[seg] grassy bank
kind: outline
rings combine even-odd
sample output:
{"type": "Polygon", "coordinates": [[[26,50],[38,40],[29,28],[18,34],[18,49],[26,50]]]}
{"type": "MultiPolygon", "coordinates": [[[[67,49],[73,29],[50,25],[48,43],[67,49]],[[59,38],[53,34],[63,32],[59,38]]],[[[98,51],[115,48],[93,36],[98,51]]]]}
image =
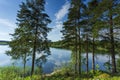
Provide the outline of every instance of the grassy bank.
{"type": "Polygon", "coordinates": [[[79,76],[77,75],[73,75],[75,74],[68,69],[70,68],[63,68],[60,70],[58,70],[50,74],[43,75],[37,74],[33,75],[31,79],[31,77],[30,74],[28,74],[30,70],[26,71],[26,73],[25,77],[23,71],[20,67],[16,67],[13,66],[9,67],[1,67],[0,70],[0,80],[120,80],[120,76],[117,74],[118,75],[113,75],[100,71],[96,71],[94,75],[91,71],[87,74],[85,73],[81,73],[83,74],[79,76]]]}

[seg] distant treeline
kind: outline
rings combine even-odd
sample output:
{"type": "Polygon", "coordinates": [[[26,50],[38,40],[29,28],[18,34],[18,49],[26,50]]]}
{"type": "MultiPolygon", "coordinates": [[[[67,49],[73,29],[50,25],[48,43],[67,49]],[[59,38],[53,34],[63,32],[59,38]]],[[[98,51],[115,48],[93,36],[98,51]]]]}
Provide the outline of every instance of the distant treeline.
{"type": "Polygon", "coordinates": [[[8,45],[8,42],[10,41],[6,41],[0,40],[0,45],[8,45]]]}
{"type": "Polygon", "coordinates": [[[53,42],[51,42],[49,43],[50,47],[59,48],[65,48],[63,44],[65,42],[61,40],[53,42]]]}
{"type": "MultiPolygon", "coordinates": [[[[102,54],[109,53],[108,49],[109,50],[108,44],[109,45],[108,43],[110,43],[106,40],[96,40],[95,43],[96,48],[95,46],[96,50],[96,52],[99,53],[104,53],[102,54]]],[[[66,44],[66,41],[62,40],[58,40],[60,41],[50,42],[49,45],[50,47],[57,48],[69,49],[69,50],[73,49],[73,46],[72,45],[66,46],[65,42],[66,44]]],[[[86,48],[86,41],[81,41],[82,47],[81,45],[82,52],[84,52],[85,54],[86,48]]],[[[92,45],[93,45],[91,40],[89,40],[88,45],[89,43],[89,48],[88,46],[89,52],[92,52],[92,47],[91,49],[92,45]]],[[[118,44],[118,43],[117,42],[117,44],[118,44]]]]}

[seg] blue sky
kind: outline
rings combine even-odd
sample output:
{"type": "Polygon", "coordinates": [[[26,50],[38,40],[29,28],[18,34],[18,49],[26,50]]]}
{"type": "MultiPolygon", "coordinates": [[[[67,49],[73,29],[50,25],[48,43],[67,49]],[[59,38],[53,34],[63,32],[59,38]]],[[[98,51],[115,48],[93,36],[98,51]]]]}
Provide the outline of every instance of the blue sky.
{"type": "MultiPolygon", "coordinates": [[[[51,32],[48,34],[48,38],[53,41],[56,41],[61,39],[62,35],[60,32],[60,29],[61,31],[63,25],[62,24],[64,20],[65,22],[66,18],[68,11],[68,10],[70,6],[70,2],[69,4],[68,0],[46,0],[46,4],[45,6],[46,12],[50,17],[52,21],[52,23],[48,25],[49,27],[53,28],[51,32]]],[[[0,0],[0,40],[11,40],[12,37],[8,34],[13,33],[14,33],[14,29],[18,26],[14,23],[16,23],[16,18],[17,12],[20,8],[19,7],[19,3],[20,5],[22,1],[26,1],[24,0],[0,0]]]]}

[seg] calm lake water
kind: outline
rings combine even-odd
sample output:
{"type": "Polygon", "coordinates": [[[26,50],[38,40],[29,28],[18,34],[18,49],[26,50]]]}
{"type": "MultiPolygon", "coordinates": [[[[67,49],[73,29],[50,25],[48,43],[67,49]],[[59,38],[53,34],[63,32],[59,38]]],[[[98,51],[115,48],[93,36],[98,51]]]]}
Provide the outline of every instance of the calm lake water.
{"type": "MultiPolygon", "coordinates": [[[[47,56],[47,62],[44,64],[43,69],[44,73],[51,73],[56,67],[60,67],[63,63],[67,63],[70,62],[71,55],[71,51],[63,49],[50,48],[51,54],[48,58],[47,56]]],[[[5,52],[6,51],[10,49],[9,47],[5,45],[6,46],[0,46],[0,66],[8,66],[13,64],[13,63],[18,66],[23,66],[22,64],[22,60],[18,60],[16,61],[11,59],[11,57],[6,55],[5,52]]],[[[105,55],[101,54],[96,54],[95,61],[96,64],[98,64],[101,70],[105,70],[104,63],[108,61],[109,57],[108,59],[108,55],[104,54],[105,55]]],[[[89,53],[89,69],[91,69],[92,65],[92,55],[93,54],[89,53]]],[[[31,61],[28,61],[27,64],[27,66],[31,66],[31,61]]],[[[84,71],[85,69],[86,68],[84,64],[82,67],[84,71]]],[[[83,57],[87,56],[85,55],[87,54],[82,54],[83,57]]]]}

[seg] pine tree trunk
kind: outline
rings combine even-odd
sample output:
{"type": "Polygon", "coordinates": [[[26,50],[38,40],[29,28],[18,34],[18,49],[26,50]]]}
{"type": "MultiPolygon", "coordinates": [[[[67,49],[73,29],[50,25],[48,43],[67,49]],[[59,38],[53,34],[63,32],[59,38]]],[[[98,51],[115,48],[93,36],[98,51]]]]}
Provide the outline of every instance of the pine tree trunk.
{"type": "MultiPolygon", "coordinates": [[[[77,50],[75,50],[75,74],[77,74],[77,50]]],[[[77,49],[77,48],[76,47],[76,49],[77,49]]]]}
{"type": "Polygon", "coordinates": [[[88,59],[88,33],[86,36],[86,71],[88,75],[89,67],[89,66],[88,62],[89,64],[88,59]]]}
{"type": "Polygon", "coordinates": [[[93,37],[93,47],[92,60],[92,68],[94,74],[95,72],[95,42],[93,37]]]}
{"type": "Polygon", "coordinates": [[[26,66],[26,55],[25,53],[24,60],[24,76],[25,78],[26,66]]]}
{"type": "MultiPolygon", "coordinates": [[[[77,73],[77,67],[78,67],[77,60],[78,60],[78,57],[77,57],[77,29],[75,28],[75,34],[76,34],[76,36],[75,36],[75,74],[77,73]]],[[[76,26],[75,26],[76,27],[76,26]]]]}
{"type": "Polygon", "coordinates": [[[35,58],[36,49],[36,45],[35,44],[36,44],[36,40],[35,40],[34,45],[32,58],[32,65],[31,76],[33,75],[34,71],[35,58]]]}
{"type": "Polygon", "coordinates": [[[80,19],[80,15],[81,17],[80,11],[81,5],[80,7],[81,1],[77,1],[79,2],[76,1],[77,6],[77,8],[76,8],[78,13],[77,14],[77,25],[78,31],[77,29],[78,37],[78,74],[81,75],[81,65],[82,67],[81,60],[81,48],[82,50],[81,45],[81,36],[80,31],[81,33],[80,28],[80,23],[79,25],[80,19]]]}
{"type": "MultiPolygon", "coordinates": [[[[111,63],[111,58],[110,60],[111,56],[110,54],[109,56],[109,63],[110,65],[111,63]]],[[[111,72],[111,66],[109,65],[108,68],[109,72],[111,72]]]]}
{"type": "Polygon", "coordinates": [[[78,58],[79,56],[78,63],[78,71],[80,76],[81,74],[81,48],[80,35],[80,29],[78,27],[78,33],[79,41],[78,39],[79,47],[79,51],[78,58]]]}
{"type": "Polygon", "coordinates": [[[116,73],[117,72],[116,69],[116,64],[115,57],[115,53],[114,40],[113,32],[113,28],[112,15],[110,18],[110,38],[111,48],[111,52],[110,50],[112,57],[112,73],[116,73]]]}
{"type": "Polygon", "coordinates": [[[32,59],[32,63],[31,76],[32,76],[34,72],[34,68],[35,62],[36,50],[37,38],[37,28],[36,26],[35,38],[34,38],[33,51],[32,59]]]}

